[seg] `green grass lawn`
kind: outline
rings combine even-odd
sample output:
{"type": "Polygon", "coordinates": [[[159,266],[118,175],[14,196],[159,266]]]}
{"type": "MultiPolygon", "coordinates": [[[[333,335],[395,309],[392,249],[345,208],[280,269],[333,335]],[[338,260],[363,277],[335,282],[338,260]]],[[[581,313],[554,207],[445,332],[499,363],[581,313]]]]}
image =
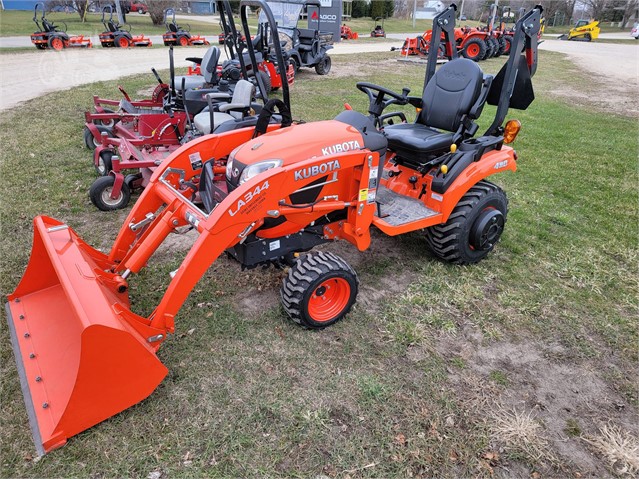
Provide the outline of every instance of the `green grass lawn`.
{"type": "MultiPolygon", "coordinates": [[[[101,20],[101,14],[93,13],[87,13],[86,22],[82,22],[77,13],[70,13],[52,12],[47,14],[46,19],[63,28],[63,21],[67,26],[67,33],[72,34],[96,35],[105,30],[101,20]]],[[[37,29],[33,20],[33,12],[0,10],[0,36],[30,35],[37,29]]],[[[151,35],[160,35],[166,31],[166,27],[162,25],[153,25],[149,15],[143,15],[132,13],[125,18],[133,33],[151,35]]],[[[178,18],[178,23],[183,24],[189,23],[194,34],[209,35],[217,35],[221,30],[218,24],[214,24],[192,20],[181,22],[178,18]]]]}
{"type": "MultiPolygon", "coordinates": [[[[512,111],[508,117],[521,119],[523,127],[516,142],[519,170],[493,178],[509,194],[510,210],[505,233],[493,253],[480,264],[459,268],[433,259],[420,232],[390,239],[375,231],[371,248],[361,254],[345,243],[326,246],[352,263],[361,278],[359,303],[345,320],[323,332],[304,331],[286,319],[277,301],[281,271],[242,270],[224,257],[210,268],[176,317],[176,333],[163,346],[158,355],[171,373],[149,399],[71,439],[66,446],[36,461],[6,327],[1,328],[0,473],[2,477],[383,477],[532,477],[605,477],[613,474],[602,452],[583,439],[596,437],[602,424],[610,423],[638,437],[637,359],[638,323],[637,247],[638,227],[637,120],[595,110],[598,85],[559,55],[541,50],[534,103],[526,112],[512,111]],[[554,94],[569,80],[589,97],[579,102],[554,94]]],[[[2,226],[0,290],[6,295],[15,288],[27,264],[32,238],[32,217],[46,213],[69,224],[92,246],[108,250],[127,212],[102,213],[93,208],[86,193],[95,176],[90,155],[82,143],[83,114],[94,94],[116,97],[118,83],[132,93],[155,84],[150,74],[50,94],[3,113],[0,122],[0,222],[2,226]]],[[[408,85],[416,95],[422,90],[423,66],[399,63],[391,53],[333,57],[333,72],[326,78],[307,70],[299,74],[292,90],[294,118],[310,121],[333,118],[347,101],[357,110],[366,111],[365,97],[354,85],[362,79],[398,90],[408,85]]],[[[132,308],[147,313],[157,304],[189,245],[179,239],[166,246],[131,283],[132,308]]],[[[480,63],[487,72],[496,73],[503,60],[493,59],[480,63]]],[[[485,129],[495,110],[487,106],[481,121],[485,129]]],[[[52,322],[65,320],[52,314],[52,322]]]]}

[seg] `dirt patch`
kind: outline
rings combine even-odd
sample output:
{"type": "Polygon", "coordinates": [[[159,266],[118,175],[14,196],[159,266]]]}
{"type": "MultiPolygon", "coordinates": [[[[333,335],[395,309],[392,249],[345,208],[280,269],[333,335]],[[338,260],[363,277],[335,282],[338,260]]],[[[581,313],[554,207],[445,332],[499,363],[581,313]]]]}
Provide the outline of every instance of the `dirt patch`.
{"type": "MultiPolygon", "coordinates": [[[[595,434],[603,423],[611,422],[636,436],[639,431],[639,413],[627,404],[626,400],[606,383],[597,364],[588,362],[565,361],[561,359],[567,353],[560,344],[541,344],[526,340],[518,342],[504,341],[496,343],[486,341],[473,325],[465,324],[456,336],[444,334],[436,342],[435,348],[445,359],[461,358],[467,366],[463,373],[450,369],[452,383],[465,404],[477,414],[477,420],[489,422],[515,414],[527,416],[541,425],[540,440],[547,440],[552,452],[540,461],[547,466],[546,475],[563,478],[567,474],[577,477],[609,477],[611,473],[602,457],[594,454],[581,436],[595,434]]],[[[510,444],[500,444],[507,451],[510,444]]]]}

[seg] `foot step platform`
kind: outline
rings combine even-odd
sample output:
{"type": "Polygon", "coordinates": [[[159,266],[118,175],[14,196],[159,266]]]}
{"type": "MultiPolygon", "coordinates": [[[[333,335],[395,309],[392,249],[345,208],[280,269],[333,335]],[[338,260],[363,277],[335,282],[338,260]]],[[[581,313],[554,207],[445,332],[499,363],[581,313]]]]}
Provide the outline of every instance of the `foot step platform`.
{"type": "MultiPolygon", "coordinates": [[[[399,194],[387,188],[380,186],[377,191],[376,200],[380,205],[379,210],[381,210],[381,218],[388,224],[392,226],[399,226],[421,220],[439,214],[439,213],[427,207],[419,200],[399,194]]],[[[380,214],[378,210],[376,217],[380,214]]]]}

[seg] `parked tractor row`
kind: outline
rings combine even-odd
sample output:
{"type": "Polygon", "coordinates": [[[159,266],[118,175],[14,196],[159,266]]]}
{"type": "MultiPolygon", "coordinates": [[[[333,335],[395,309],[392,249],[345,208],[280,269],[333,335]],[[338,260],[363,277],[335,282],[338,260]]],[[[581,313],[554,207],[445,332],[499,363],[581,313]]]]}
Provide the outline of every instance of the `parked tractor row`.
{"type": "MultiPolygon", "coordinates": [[[[475,61],[479,61],[503,55],[510,55],[514,32],[514,24],[509,24],[514,17],[510,7],[502,7],[500,15],[496,15],[496,6],[492,4],[487,25],[483,27],[471,27],[467,26],[454,29],[454,45],[459,54],[468,59],[475,61]],[[494,19],[499,19],[499,23],[495,25],[494,19]]],[[[424,34],[415,38],[407,38],[401,49],[401,56],[419,56],[424,57],[428,55],[432,39],[432,30],[426,30],[424,34]]],[[[439,57],[443,58],[446,52],[443,51],[443,47],[440,43],[439,57]]],[[[543,18],[542,25],[537,36],[539,42],[543,29],[543,18]]],[[[520,18],[526,11],[522,9],[519,14],[520,18]]]]}

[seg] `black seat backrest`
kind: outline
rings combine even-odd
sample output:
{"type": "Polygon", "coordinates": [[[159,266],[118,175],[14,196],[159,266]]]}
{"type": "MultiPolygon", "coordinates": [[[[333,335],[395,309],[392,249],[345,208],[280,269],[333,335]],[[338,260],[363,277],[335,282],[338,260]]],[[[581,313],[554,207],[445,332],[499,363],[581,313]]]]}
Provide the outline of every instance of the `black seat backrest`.
{"type": "Polygon", "coordinates": [[[176,24],[175,23],[171,23],[168,25],[170,32],[176,33],[178,32],[178,28],[176,24]]]}
{"type": "Polygon", "coordinates": [[[110,32],[114,32],[118,31],[118,24],[111,20],[109,20],[108,23],[108,28],[110,32]]]}
{"type": "Polygon", "coordinates": [[[445,64],[438,70],[425,87],[422,98],[423,108],[416,122],[432,127],[454,132],[458,129],[463,116],[468,114],[481,93],[483,81],[483,74],[481,68],[473,61],[463,58],[457,58],[445,64]]]}
{"type": "Polygon", "coordinates": [[[43,30],[46,32],[55,32],[57,27],[51,22],[48,20],[44,18],[43,17],[42,22],[43,30]]]}
{"type": "Polygon", "coordinates": [[[307,44],[311,44],[314,38],[315,38],[315,34],[316,30],[308,29],[298,29],[299,35],[298,37],[300,41],[300,43],[307,44]]]}
{"type": "Polygon", "coordinates": [[[211,84],[216,83],[217,79],[217,66],[219,61],[220,55],[220,49],[215,46],[209,48],[205,54],[202,59],[201,66],[201,70],[204,77],[205,82],[211,84]]]}

